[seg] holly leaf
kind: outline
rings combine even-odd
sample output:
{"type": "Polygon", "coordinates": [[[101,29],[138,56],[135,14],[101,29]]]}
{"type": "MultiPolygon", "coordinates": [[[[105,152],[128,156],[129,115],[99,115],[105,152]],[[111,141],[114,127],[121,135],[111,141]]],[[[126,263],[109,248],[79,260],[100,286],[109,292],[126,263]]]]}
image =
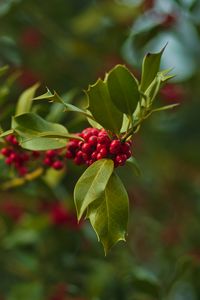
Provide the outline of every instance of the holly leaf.
{"type": "Polygon", "coordinates": [[[116,107],[113,103],[110,95],[106,80],[102,81],[103,80],[99,79],[98,80],[94,85],[90,85],[89,88],[86,92],[87,97],[88,101],[88,109],[91,113],[95,120],[103,127],[108,130],[109,130],[114,133],[119,133],[121,128],[123,119],[123,115],[116,107]]]}
{"type": "Polygon", "coordinates": [[[142,66],[142,74],[140,88],[141,92],[145,92],[156,76],[159,71],[160,65],[161,57],[164,51],[166,46],[159,52],[157,53],[148,53],[144,58],[142,66]]]}
{"type": "Polygon", "coordinates": [[[106,255],[109,249],[116,243],[121,240],[125,241],[125,236],[127,228],[129,208],[128,200],[128,196],[123,184],[117,175],[114,172],[110,177],[105,189],[105,190],[97,200],[91,203],[88,209],[87,213],[87,217],[90,221],[97,235],[98,240],[102,242],[104,249],[106,255]]]}
{"type": "Polygon", "coordinates": [[[90,116],[85,111],[79,108],[72,104],[68,103],[68,101],[72,99],[77,92],[77,90],[73,90],[67,93],[65,101],[64,99],[62,99],[54,90],[54,93],[50,93],[52,92],[47,88],[47,92],[42,95],[39,96],[33,99],[34,100],[48,100],[48,101],[62,104],[65,108],[65,111],[76,112],[76,113],[80,113],[87,117],[90,116]]]}
{"type": "Polygon", "coordinates": [[[39,86],[39,83],[37,83],[35,84],[24,91],[20,96],[18,100],[16,108],[16,112],[15,115],[19,115],[25,113],[30,112],[32,104],[32,101],[34,97],[36,91],[39,86]]]}
{"type": "Polygon", "coordinates": [[[131,116],[135,109],[140,98],[140,94],[138,88],[138,83],[136,79],[126,67],[122,65],[117,65],[109,72],[106,78],[109,92],[113,103],[117,107],[119,111],[128,115],[131,116]]]}
{"type": "Polygon", "coordinates": [[[30,138],[20,136],[18,139],[19,142],[21,147],[28,150],[37,151],[44,151],[52,149],[57,149],[66,147],[66,140],[59,138],[51,138],[47,137],[39,138],[30,138]]]}
{"type": "Polygon", "coordinates": [[[114,164],[112,160],[110,159],[103,159],[97,161],[90,166],[86,170],[79,179],[76,184],[74,191],[74,198],[78,219],[79,221],[89,205],[94,201],[100,198],[104,192],[109,179],[112,173],[114,168],[114,164]]]}
{"type": "Polygon", "coordinates": [[[63,126],[59,124],[49,122],[34,113],[25,113],[18,116],[13,117],[12,122],[12,129],[21,137],[20,141],[21,147],[32,150],[43,150],[60,148],[65,147],[67,139],[72,138],[81,139],[75,135],[69,134],[67,129],[63,126]]]}

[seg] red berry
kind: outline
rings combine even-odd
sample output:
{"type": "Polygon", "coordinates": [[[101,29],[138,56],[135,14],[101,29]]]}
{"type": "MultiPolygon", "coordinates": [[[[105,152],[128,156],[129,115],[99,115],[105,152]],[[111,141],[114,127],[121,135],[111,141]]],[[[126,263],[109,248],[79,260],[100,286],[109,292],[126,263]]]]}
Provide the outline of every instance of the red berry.
{"type": "Polygon", "coordinates": [[[96,151],[99,152],[102,148],[103,147],[105,146],[103,145],[99,143],[98,143],[96,147],[96,151]]]}
{"type": "Polygon", "coordinates": [[[76,151],[76,150],[78,146],[78,142],[80,141],[76,140],[71,140],[73,141],[70,141],[67,145],[68,150],[73,151],[73,152],[76,151]]]}
{"type": "Polygon", "coordinates": [[[104,144],[108,145],[110,142],[110,138],[106,135],[100,135],[102,136],[98,136],[98,143],[103,144],[104,144]]]}
{"type": "Polygon", "coordinates": [[[96,145],[97,143],[97,136],[93,136],[95,135],[89,137],[91,138],[88,139],[88,143],[92,145],[96,145]]]}
{"type": "Polygon", "coordinates": [[[13,161],[10,157],[8,157],[5,159],[5,163],[8,165],[11,165],[13,161]]]}
{"type": "Polygon", "coordinates": [[[27,174],[28,172],[27,168],[25,167],[20,167],[18,170],[18,171],[21,177],[22,176],[23,176],[27,174]]]}
{"type": "Polygon", "coordinates": [[[102,147],[99,152],[101,154],[102,158],[107,156],[107,152],[108,154],[106,147],[102,147]]]}
{"type": "Polygon", "coordinates": [[[83,141],[79,141],[78,143],[78,147],[81,148],[84,143],[83,141]]]}
{"type": "Polygon", "coordinates": [[[127,159],[127,156],[124,154],[120,154],[122,155],[117,155],[115,159],[117,163],[121,166],[123,166],[125,163],[127,159]]]}
{"type": "Polygon", "coordinates": [[[91,148],[93,148],[92,145],[88,143],[84,143],[81,149],[82,151],[88,154],[90,154],[91,153],[93,149],[91,148]]]}
{"type": "Polygon", "coordinates": [[[50,158],[46,157],[43,161],[44,164],[48,166],[50,166],[54,163],[53,162],[50,158]]]}
{"type": "Polygon", "coordinates": [[[76,165],[80,165],[84,163],[82,159],[83,158],[78,157],[75,157],[74,160],[73,160],[76,165]]]}
{"type": "Polygon", "coordinates": [[[29,160],[29,155],[26,153],[22,153],[20,157],[24,162],[29,160]]]}
{"type": "Polygon", "coordinates": [[[8,148],[2,148],[1,150],[1,154],[6,157],[8,157],[10,154],[12,150],[8,148]]]}
{"type": "Polygon", "coordinates": [[[95,151],[91,154],[91,157],[94,162],[95,161],[98,153],[95,151]]]}
{"type": "Polygon", "coordinates": [[[98,134],[99,137],[103,135],[107,135],[107,133],[105,129],[101,129],[98,134]]]}
{"type": "Polygon", "coordinates": [[[97,160],[99,160],[103,158],[104,158],[102,154],[100,153],[98,153],[96,157],[97,160]]]}
{"type": "Polygon", "coordinates": [[[87,166],[91,166],[89,165],[93,164],[94,161],[93,160],[90,160],[86,161],[87,166]]]}
{"type": "Polygon", "coordinates": [[[82,131],[82,134],[85,134],[91,131],[92,128],[90,127],[86,128],[82,131]]]}
{"type": "Polygon", "coordinates": [[[91,131],[90,131],[93,136],[97,136],[99,134],[99,130],[96,128],[92,128],[91,131]]]}
{"type": "Polygon", "coordinates": [[[71,159],[75,157],[74,153],[69,150],[67,150],[66,155],[65,154],[66,158],[71,159]]]}
{"type": "Polygon", "coordinates": [[[83,134],[83,139],[86,141],[90,140],[89,139],[92,135],[92,134],[89,130],[88,132],[83,134]]]}
{"type": "Polygon", "coordinates": [[[46,153],[46,157],[52,158],[57,155],[57,152],[54,150],[50,150],[46,151],[45,155],[46,153]]]}
{"type": "Polygon", "coordinates": [[[18,142],[15,136],[13,135],[9,135],[5,138],[7,142],[13,144],[14,145],[18,145],[18,142]]]}
{"type": "Polygon", "coordinates": [[[40,152],[38,151],[32,151],[32,157],[35,158],[35,159],[40,157],[40,152]]]}
{"type": "Polygon", "coordinates": [[[126,152],[127,159],[131,157],[132,155],[132,154],[131,150],[130,150],[126,152]]]}
{"type": "Polygon", "coordinates": [[[53,161],[52,168],[54,168],[56,170],[61,170],[64,166],[63,162],[58,160],[54,162],[53,161]]]}
{"type": "Polygon", "coordinates": [[[10,157],[9,155],[10,160],[12,160],[12,162],[17,161],[18,155],[15,153],[11,153],[10,157]]]}
{"type": "Polygon", "coordinates": [[[130,144],[126,142],[124,143],[122,143],[121,146],[121,150],[125,155],[129,150],[130,152],[130,144]]]}
{"type": "Polygon", "coordinates": [[[116,154],[120,152],[121,148],[121,144],[120,140],[113,140],[110,145],[110,148],[109,149],[111,154],[116,154]]]}

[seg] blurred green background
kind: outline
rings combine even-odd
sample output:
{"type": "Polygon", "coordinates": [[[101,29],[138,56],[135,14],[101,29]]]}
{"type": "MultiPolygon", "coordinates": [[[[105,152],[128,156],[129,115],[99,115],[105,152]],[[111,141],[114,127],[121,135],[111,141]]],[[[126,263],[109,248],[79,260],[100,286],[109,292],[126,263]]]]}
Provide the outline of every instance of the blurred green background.
{"type": "MultiPolygon", "coordinates": [[[[9,73],[1,79],[0,92],[0,123],[3,129],[9,129],[11,117],[14,112],[17,99],[22,91],[36,82],[42,82],[38,93],[45,92],[46,86],[62,95],[75,88],[77,93],[74,102],[81,106],[85,103],[83,89],[94,82],[117,63],[126,64],[139,78],[143,55],[150,51],[158,51],[168,42],[163,58],[162,68],[172,68],[177,76],[161,90],[158,102],[166,105],[180,102],[180,106],[172,111],[158,113],[147,120],[133,142],[133,151],[141,167],[142,173],[138,178],[128,167],[120,168],[119,172],[129,192],[130,200],[130,216],[127,243],[120,243],[105,257],[101,246],[87,221],[77,227],[73,199],[73,187],[82,169],[69,163],[64,173],[53,171],[34,181],[7,190],[3,189],[4,183],[13,179],[13,174],[0,158],[0,260],[0,300],[176,300],[200,300],[200,126],[199,121],[200,95],[199,83],[200,79],[200,1],[196,0],[95,0],[70,1],[62,0],[1,0],[0,5],[0,65],[10,65],[9,73]]],[[[70,130],[75,132],[88,126],[84,119],[70,113],[64,113],[57,107],[40,103],[33,106],[36,111],[50,120],[64,123],[70,130]]]]}

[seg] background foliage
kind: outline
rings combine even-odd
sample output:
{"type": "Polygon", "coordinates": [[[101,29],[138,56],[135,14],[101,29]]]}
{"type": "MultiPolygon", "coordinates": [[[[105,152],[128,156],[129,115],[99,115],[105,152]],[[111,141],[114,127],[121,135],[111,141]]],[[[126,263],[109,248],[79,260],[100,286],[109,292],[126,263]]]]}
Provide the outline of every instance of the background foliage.
{"type": "MultiPolygon", "coordinates": [[[[5,182],[13,184],[13,174],[0,159],[0,186],[0,299],[12,300],[35,299],[68,300],[72,299],[107,300],[125,299],[129,300],[176,299],[199,299],[200,261],[199,216],[200,210],[199,167],[200,163],[199,120],[199,82],[200,78],[199,63],[200,39],[200,5],[198,0],[142,1],[123,0],[119,1],[69,1],[5,0],[0,3],[0,65],[10,64],[8,74],[1,78],[0,99],[0,122],[3,129],[10,129],[10,116],[14,113],[17,100],[22,91],[36,82],[41,81],[38,94],[45,92],[45,85],[65,96],[71,90],[76,96],[67,98],[84,107],[85,97],[82,91],[117,63],[125,63],[139,79],[142,56],[149,51],[158,51],[167,43],[167,47],[163,56],[163,68],[174,66],[173,72],[178,75],[162,89],[158,100],[165,105],[172,104],[178,101],[182,105],[172,111],[161,112],[148,120],[136,137],[133,150],[142,170],[142,174],[138,177],[127,167],[121,168],[119,172],[129,192],[131,213],[127,243],[119,243],[106,258],[87,222],[77,225],[72,193],[75,182],[83,170],[69,163],[64,173],[51,171],[45,176],[21,186],[5,190],[5,182]]],[[[40,104],[38,101],[33,108],[50,121],[61,122],[71,131],[76,132],[88,126],[82,117],[63,112],[59,105],[40,104]]]]}

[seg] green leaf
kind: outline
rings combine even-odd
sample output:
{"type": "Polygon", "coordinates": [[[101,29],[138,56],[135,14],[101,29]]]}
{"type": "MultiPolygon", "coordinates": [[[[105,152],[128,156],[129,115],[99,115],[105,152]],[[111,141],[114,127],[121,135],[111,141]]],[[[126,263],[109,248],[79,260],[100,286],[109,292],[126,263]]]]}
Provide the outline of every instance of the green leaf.
{"type": "Polygon", "coordinates": [[[9,67],[6,65],[0,68],[0,76],[2,76],[8,71],[9,67]]]}
{"type": "Polygon", "coordinates": [[[112,101],[115,105],[121,112],[131,116],[135,109],[140,98],[140,94],[138,88],[138,83],[134,76],[131,73],[125,66],[121,65],[117,65],[109,72],[106,78],[109,92],[111,97],[112,101]]]}
{"type": "Polygon", "coordinates": [[[129,207],[128,200],[128,196],[126,191],[121,181],[117,175],[113,173],[110,178],[103,194],[95,201],[91,203],[88,209],[87,215],[97,235],[98,239],[102,242],[104,249],[106,255],[109,249],[116,243],[121,240],[125,241],[125,236],[127,228],[129,207]]]}
{"type": "Polygon", "coordinates": [[[60,134],[67,135],[68,133],[67,129],[63,126],[59,124],[55,123],[52,123],[47,121],[38,115],[34,113],[25,113],[18,116],[13,117],[12,124],[12,128],[16,131],[20,132],[21,135],[26,137],[27,136],[39,137],[45,132],[52,132],[60,134]]]}
{"type": "Polygon", "coordinates": [[[36,91],[39,86],[39,84],[37,83],[32,86],[24,91],[20,96],[17,104],[16,111],[15,115],[17,115],[25,113],[30,112],[32,104],[32,101],[36,91]]]}
{"type": "Polygon", "coordinates": [[[51,102],[61,103],[65,108],[65,111],[76,112],[76,113],[80,113],[86,116],[90,116],[85,111],[79,108],[72,104],[68,103],[69,97],[71,97],[75,95],[75,91],[73,89],[69,95],[68,95],[66,100],[63,99],[54,91],[53,95],[49,89],[46,90],[48,91],[44,94],[33,99],[34,100],[43,100],[45,99],[51,102]]]}
{"type": "Polygon", "coordinates": [[[174,75],[169,75],[169,73],[171,70],[172,69],[168,69],[157,73],[156,77],[154,79],[145,92],[146,100],[148,104],[149,109],[150,108],[153,102],[158,94],[162,84],[168,80],[174,77],[174,75]]]}
{"type": "Polygon", "coordinates": [[[138,177],[139,175],[140,177],[141,173],[140,167],[137,161],[134,157],[130,157],[126,162],[126,163],[134,172],[138,177]]]}
{"type": "Polygon", "coordinates": [[[180,103],[177,103],[173,104],[161,107],[153,109],[151,112],[153,113],[154,112],[162,111],[175,108],[176,107],[180,105],[180,103]]]}
{"type": "Polygon", "coordinates": [[[27,138],[20,136],[18,140],[22,148],[29,150],[36,151],[43,151],[53,149],[57,149],[66,147],[66,140],[57,138],[50,138],[46,137],[40,138],[27,138]]]}
{"type": "Polygon", "coordinates": [[[94,85],[90,85],[88,91],[87,89],[86,93],[88,100],[88,109],[92,114],[96,121],[106,129],[109,130],[114,133],[119,133],[121,128],[123,119],[123,115],[116,107],[113,103],[111,99],[110,95],[106,81],[101,81],[103,80],[99,79],[98,80],[94,85]]]}
{"type": "Polygon", "coordinates": [[[66,128],[60,124],[48,122],[36,114],[32,113],[26,113],[12,118],[12,128],[21,138],[20,142],[22,147],[32,150],[45,150],[50,149],[61,148],[66,145],[66,139],[70,138],[74,138],[81,139],[75,135],[69,134],[66,128]]]}
{"type": "Polygon", "coordinates": [[[13,132],[13,129],[12,129],[5,131],[0,134],[0,138],[5,137],[11,134],[13,134],[14,130],[13,132]]]}
{"type": "Polygon", "coordinates": [[[143,268],[137,267],[135,267],[133,271],[132,278],[133,276],[133,284],[136,290],[141,291],[141,292],[153,297],[153,299],[158,299],[160,295],[161,291],[161,288],[160,283],[157,277],[151,272],[150,271],[143,268]]]}
{"type": "Polygon", "coordinates": [[[79,179],[76,184],[74,191],[74,199],[76,207],[78,219],[79,221],[87,208],[92,202],[98,199],[101,197],[105,189],[109,179],[112,173],[114,168],[114,164],[112,160],[108,159],[103,159],[97,161],[90,166],[86,170],[79,179]]]}
{"type": "Polygon", "coordinates": [[[142,75],[140,88],[141,92],[145,92],[156,76],[158,72],[160,67],[160,63],[161,57],[163,53],[166,46],[159,52],[157,53],[148,53],[144,58],[142,68],[142,75]]]}
{"type": "MultiPolygon", "coordinates": [[[[89,124],[93,127],[98,129],[102,129],[102,126],[93,119],[89,117],[87,117],[87,120],[89,124]]],[[[89,110],[88,112],[87,110],[88,114],[90,114],[89,110]]]]}

